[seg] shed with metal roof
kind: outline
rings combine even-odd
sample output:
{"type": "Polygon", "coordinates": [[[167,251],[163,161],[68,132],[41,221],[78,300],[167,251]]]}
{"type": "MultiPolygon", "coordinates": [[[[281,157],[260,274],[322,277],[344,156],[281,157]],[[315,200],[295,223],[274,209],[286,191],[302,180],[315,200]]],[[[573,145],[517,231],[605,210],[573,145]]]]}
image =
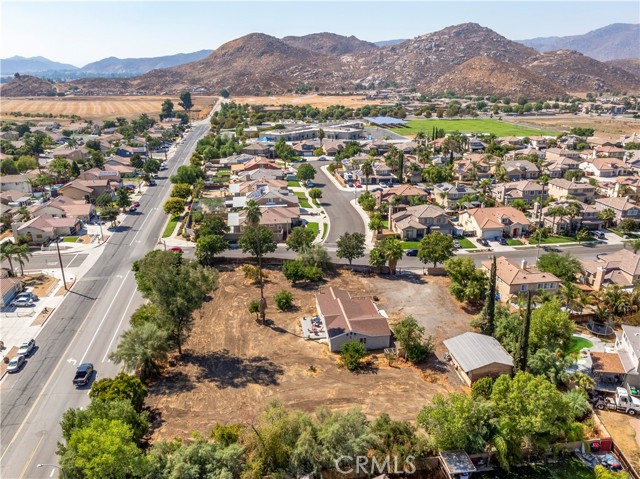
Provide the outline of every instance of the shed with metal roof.
{"type": "Polygon", "coordinates": [[[513,359],[494,337],[471,332],[467,332],[444,341],[456,370],[465,383],[469,385],[483,377],[490,377],[495,378],[503,374],[511,374],[513,369],[513,359]]]}

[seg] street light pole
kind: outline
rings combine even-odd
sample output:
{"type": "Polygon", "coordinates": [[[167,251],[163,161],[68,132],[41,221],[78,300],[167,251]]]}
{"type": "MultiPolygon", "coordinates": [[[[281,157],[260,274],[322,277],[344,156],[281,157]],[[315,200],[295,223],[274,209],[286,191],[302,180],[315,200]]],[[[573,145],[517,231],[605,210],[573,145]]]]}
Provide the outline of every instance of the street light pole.
{"type": "Polygon", "coordinates": [[[55,244],[56,243],[57,252],[60,264],[63,282],[65,290],[68,290],[64,272],[63,264],[59,247],[58,239],[56,238],[55,244]]]}
{"type": "Polygon", "coordinates": [[[100,240],[102,243],[103,239],[102,222],[101,218],[99,213],[97,213],[98,218],[98,222],[100,230],[100,240]]]}
{"type": "Polygon", "coordinates": [[[52,464],[37,464],[38,469],[39,468],[46,467],[50,467],[58,469],[61,471],[63,479],[66,479],[66,475],[64,470],[62,467],[52,464]]]}
{"type": "MultiPolygon", "coordinates": [[[[542,183],[542,194],[540,200],[539,206],[538,227],[537,229],[540,230],[542,221],[542,212],[545,190],[544,192],[545,184],[546,183],[542,183]]],[[[541,235],[541,231],[538,231],[538,240],[537,249],[536,260],[538,260],[540,255],[541,235]]]]}

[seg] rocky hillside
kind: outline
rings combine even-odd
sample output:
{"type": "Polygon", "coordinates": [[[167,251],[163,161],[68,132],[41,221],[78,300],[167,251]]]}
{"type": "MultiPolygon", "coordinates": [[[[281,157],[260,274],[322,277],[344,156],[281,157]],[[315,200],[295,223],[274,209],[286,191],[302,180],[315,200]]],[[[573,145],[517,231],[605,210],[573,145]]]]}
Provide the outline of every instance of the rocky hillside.
{"type": "Polygon", "coordinates": [[[47,80],[28,75],[20,75],[19,77],[11,80],[11,81],[0,86],[0,97],[7,97],[40,96],[52,96],[57,94],[58,90],[55,84],[47,80]]]}
{"type": "MultiPolygon", "coordinates": [[[[382,81],[393,82],[402,87],[416,87],[418,91],[453,90],[462,93],[509,91],[509,96],[521,95],[534,99],[545,99],[558,96],[561,92],[609,92],[615,94],[626,92],[640,92],[640,78],[614,65],[608,65],[574,51],[563,50],[541,54],[519,43],[511,41],[491,30],[472,23],[450,27],[391,46],[356,52],[352,50],[366,47],[366,43],[356,39],[325,34],[303,37],[288,37],[287,42],[264,34],[256,33],[228,42],[203,59],[175,67],[153,70],[143,75],[127,79],[84,79],[58,85],[63,92],[75,85],[85,94],[120,94],[132,92],[144,94],[168,94],[187,89],[201,93],[216,94],[226,87],[235,95],[266,93],[277,94],[303,90],[334,91],[342,88],[351,90],[357,82],[365,83],[382,81]]],[[[29,94],[43,94],[35,90],[29,94]]]]}
{"type": "Polygon", "coordinates": [[[477,56],[465,62],[441,77],[428,89],[435,94],[441,94],[447,91],[452,91],[458,95],[494,95],[512,97],[518,96],[523,92],[527,92],[527,96],[531,98],[545,98],[551,96],[562,96],[567,93],[556,85],[543,77],[521,67],[486,56],[477,56]]]}
{"type": "Polygon", "coordinates": [[[291,46],[329,55],[337,56],[358,53],[367,51],[378,48],[375,44],[361,40],[353,36],[344,36],[326,32],[322,33],[318,33],[302,36],[289,36],[282,38],[282,41],[291,46]]]}
{"type": "Polygon", "coordinates": [[[528,40],[521,40],[520,43],[531,47],[541,52],[548,52],[563,49],[574,50],[598,60],[602,61],[629,58],[640,58],[640,24],[628,24],[616,23],[591,31],[582,35],[536,38],[528,40]]]}
{"type": "Polygon", "coordinates": [[[628,58],[626,59],[612,60],[605,62],[607,65],[621,69],[626,71],[636,76],[640,77],[640,58],[628,58]]]}
{"type": "Polygon", "coordinates": [[[617,92],[640,91],[640,78],[622,69],[608,65],[574,51],[562,50],[540,54],[524,67],[535,72],[569,92],[603,92],[610,91],[617,92]]]}

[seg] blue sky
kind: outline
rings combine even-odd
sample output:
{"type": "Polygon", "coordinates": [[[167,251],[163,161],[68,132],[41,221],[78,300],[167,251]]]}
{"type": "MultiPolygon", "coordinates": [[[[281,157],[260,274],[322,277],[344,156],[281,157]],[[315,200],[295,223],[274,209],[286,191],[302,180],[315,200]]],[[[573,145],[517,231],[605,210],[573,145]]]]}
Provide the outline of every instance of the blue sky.
{"type": "Polygon", "coordinates": [[[184,2],[143,0],[135,2],[118,1],[106,2],[82,1],[4,1],[0,2],[0,57],[20,56],[41,56],[78,66],[110,56],[123,57],[146,57],[216,48],[225,42],[252,32],[262,32],[279,37],[327,31],[373,41],[413,37],[459,23],[475,22],[492,29],[510,39],[521,39],[542,36],[561,36],[579,34],[613,23],[640,23],[640,2],[634,1],[516,1],[421,1],[411,2],[374,0],[360,1],[242,1],[228,2],[206,1],[184,2]]]}

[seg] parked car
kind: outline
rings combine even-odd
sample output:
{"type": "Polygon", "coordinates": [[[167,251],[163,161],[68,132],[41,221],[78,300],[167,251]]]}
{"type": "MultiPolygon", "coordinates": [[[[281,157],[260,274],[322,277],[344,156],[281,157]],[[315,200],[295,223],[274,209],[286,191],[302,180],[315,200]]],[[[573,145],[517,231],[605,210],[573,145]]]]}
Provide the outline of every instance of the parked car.
{"type": "Polygon", "coordinates": [[[507,240],[504,238],[499,238],[499,241],[500,245],[508,245],[507,240]]]}
{"type": "Polygon", "coordinates": [[[17,355],[9,361],[7,368],[7,372],[10,373],[15,373],[21,370],[24,365],[26,362],[25,357],[21,355],[17,355]]]}
{"type": "Polygon", "coordinates": [[[135,186],[133,185],[125,185],[127,186],[123,187],[129,191],[131,191],[135,190],[135,186]]]}
{"type": "Polygon", "coordinates": [[[389,187],[386,183],[382,182],[378,184],[380,185],[379,186],[384,189],[388,189],[389,187]]]}
{"type": "Polygon", "coordinates": [[[327,161],[327,158],[325,156],[321,156],[316,160],[321,161],[327,161]]]}
{"type": "Polygon", "coordinates": [[[461,245],[459,241],[454,241],[454,247],[460,249],[461,247],[461,245]]]}
{"type": "Polygon", "coordinates": [[[156,182],[152,180],[148,182],[148,185],[151,186],[156,186],[156,182]]]}
{"type": "Polygon", "coordinates": [[[140,203],[136,201],[136,202],[133,203],[132,206],[138,208],[136,207],[140,207],[140,203]]]}
{"type": "Polygon", "coordinates": [[[484,238],[480,238],[478,241],[478,243],[482,245],[487,247],[489,246],[489,242],[485,239],[484,238]]]}
{"type": "Polygon", "coordinates": [[[35,349],[36,343],[34,339],[31,339],[23,341],[18,350],[17,355],[28,357],[33,353],[35,349]]]}
{"type": "Polygon", "coordinates": [[[600,231],[595,231],[593,234],[595,238],[600,239],[605,239],[605,235],[604,232],[600,231]]]}
{"type": "Polygon", "coordinates": [[[129,209],[129,212],[135,212],[137,211],[137,207],[133,206],[132,205],[129,209]]]}
{"type": "Polygon", "coordinates": [[[620,471],[623,469],[621,465],[617,459],[611,454],[606,454],[601,460],[601,464],[607,468],[613,471],[620,471]]]}
{"type": "Polygon", "coordinates": [[[11,306],[18,307],[31,307],[35,306],[31,299],[24,297],[20,298],[18,298],[14,300],[11,304],[11,306]]]}
{"type": "Polygon", "coordinates": [[[80,386],[84,386],[88,384],[94,371],[94,367],[92,363],[83,363],[78,367],[75,375],[73,381],[74,386],[78,387],[80,386]]]}
{"type": "Polygon", "coordinates": [[[418,249],[410,249],[405,252],[406,256],[412,256],[414,257],[418,255],[418,249]]]}
{"type": "Polygon", "coordinates": [[[18,298],[26,298],[32,301],[38,301],[39,299],[40,298],[36,295],[30,292],[22,292],[24,293],[20,293],[16,296],[16,300],[18,298]]]}
{"type": "Polygon", "coordinates": [[[314,186],[314,182],[310,180],[309,179],[306,183],[306,187],[309,188],[315,187],[314,186]]]}
{"type": "Polygon", "coordinates": [[[183,253],[183,249],[181,247],[175,246],[171,248],[170,247],[170,251],[179,253],[183,253]]]}

